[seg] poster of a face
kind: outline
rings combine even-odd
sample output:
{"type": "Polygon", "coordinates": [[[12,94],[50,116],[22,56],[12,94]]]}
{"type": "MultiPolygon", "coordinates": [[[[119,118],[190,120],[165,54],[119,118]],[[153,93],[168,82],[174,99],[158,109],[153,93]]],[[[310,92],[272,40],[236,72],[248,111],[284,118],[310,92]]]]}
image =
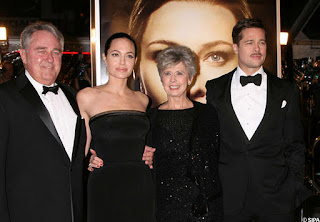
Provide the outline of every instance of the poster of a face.
{"type": "MultiPolygon", "coordinates": [[[[205,87],[207,80],[213,79],[232,71],[237,65],[238,59],[232,48],[232,29],[238,20],[245,18],[256,17],[261,19],[265,24],[268,35],[268,45],[267,58],[263,67],[276,74],[277,68],[277,56],[276,52],[277,44],[276,32],[277,18],[277,0],[163,0],[99,0],[100,24],[100,49],[103,54],[106,39],[111,35],[117,32],[127,32],[136,40],[138,47],[138,60],[135,68],[136,76],[136,87],[152,98],[154,106],[166,101],[166,96],[160,79],[155,60],[158,53],[166,47],[179,44],[189,47],[196,54],[198,62],[198,72],[189,89],[189,94],[191,99],[205,103],[206,92],[205,87]]],[[[103,83],[107,81],[107,75],[105,65],[101,59],[101,73],[96,75],[103,83]]]]}

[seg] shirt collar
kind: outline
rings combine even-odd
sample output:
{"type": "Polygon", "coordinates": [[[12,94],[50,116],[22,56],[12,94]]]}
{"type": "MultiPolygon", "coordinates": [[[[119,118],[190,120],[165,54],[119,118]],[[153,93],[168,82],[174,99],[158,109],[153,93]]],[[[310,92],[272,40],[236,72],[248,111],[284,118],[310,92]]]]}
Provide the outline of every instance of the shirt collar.
{"type": "MultiPolygon", "coordinates": [[[[44,85],[36,81],[30,74],[27,70],[25,70],[25,74],[28,79],[40,96],[41,94],[42,96],[43,88],[44,85]]],[[[49,86],[53,86],[57,84],[55,83],[54,83],[49,86]]]]}
{"type": "MultiPolygon", "coordinates": [[[[241,69],[239,65],[238,66],[236,71],[238,74],[240,79],[240,76],[247,76],[247,74],[241,69]]],[[[259,69],[260,70],[258,70],[253,74],[250,76],[254,76],[259,73],[261,74],[265,74],[263,67],[262,65],[259,69]]]]}

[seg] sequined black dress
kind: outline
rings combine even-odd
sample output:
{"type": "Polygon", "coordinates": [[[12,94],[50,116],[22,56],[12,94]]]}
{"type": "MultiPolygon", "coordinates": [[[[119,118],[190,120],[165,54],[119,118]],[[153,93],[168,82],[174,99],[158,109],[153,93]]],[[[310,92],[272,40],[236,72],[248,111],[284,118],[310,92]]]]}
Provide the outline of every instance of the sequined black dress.
{"type": "Polygon", "coordinates": [[[189,109],[179,110],[160,110],[156,107],[147,111],[151,121],[151,129],[149,135],[149,143],[156,148],[154,170],[155,168],[157,219],[158,222],[173,222],[222,221],[223,210],[222,205],[222,193],[218,169],[219,140],[218,135],[218,124],[217,117],[214,109],[209,118],[199,115],[207,115],[211,112],[206,105],[194,102],[194,107],[189,109]]]}
{"type": "Polygon", "coordinates": [[[99,114],[90,120],[90,126],[92,137],[92,141],[91,145],[96,151],[98,156],[104,160],[104,166],[90,173],[88,179],[88,198],[87,202],[88,208],[88,222],[155,222],[154,187],[151,172],[149,168],[142,160],[142,155],[144,150],[146,135],[150,126],[149,120],[145,113],[137,111],[113,111],[99,114]]]}

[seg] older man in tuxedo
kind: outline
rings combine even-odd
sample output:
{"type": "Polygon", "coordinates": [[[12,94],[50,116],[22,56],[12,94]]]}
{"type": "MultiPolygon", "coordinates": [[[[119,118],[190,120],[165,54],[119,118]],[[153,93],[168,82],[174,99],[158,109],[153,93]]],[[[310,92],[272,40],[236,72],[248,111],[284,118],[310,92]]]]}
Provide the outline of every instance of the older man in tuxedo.
{"type": "Polygon", "coordinates": [[[304,189],[303,182],[304,149],[303,132],[299,111],[298,91],[295,84],[279,79],[264,69],[262,65],[266,59],[267,42],[266,44],[267,35],[264,27],[259,19],[243,19],[236,24],[232,32],[234,52],[238,55],[238,67],[231,72],[219,78],[207,82],[207,102],[215,106],[219,114],[221,138],[220,159],[220,175],[222,182],[224,201],[225,221],[267,221],[278,222],[293,221],[293,214],[297,198],[304,189]]]}
{"type": "Polygon", "coordinates": [[[75,91],[65,85],[55,82],[60,71],[64,40],[63,35],[53,24],[39,22],[26,27],[21,34],[21,57],[26,71],[15,79],[0,85],[0,222],[23,222],[27,221],[38,222],[79,222],[84,221],[83,192],[83,167],[85,140],[85,133],[84,122],[81,118],[75,98],[75,91]]]}

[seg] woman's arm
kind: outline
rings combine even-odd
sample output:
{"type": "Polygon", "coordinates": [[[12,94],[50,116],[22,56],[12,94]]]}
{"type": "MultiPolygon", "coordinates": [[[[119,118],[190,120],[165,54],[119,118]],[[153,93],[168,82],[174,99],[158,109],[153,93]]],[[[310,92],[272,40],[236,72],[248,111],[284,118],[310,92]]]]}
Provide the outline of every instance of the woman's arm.
{"type": "Polygon", "coordinates": [[[86,157],[89,151],[91,139],[91,133],[89,123],[90,118],[87,111],[88,103],[89,100],[90,102],[90,97],[87,93],[88,90],[86,89],[82,90],[77,94],[77,100],[81,116],[83,117],[85,121],[86,133],[86,140],[85,151],[85,155],[86,157]]]}

